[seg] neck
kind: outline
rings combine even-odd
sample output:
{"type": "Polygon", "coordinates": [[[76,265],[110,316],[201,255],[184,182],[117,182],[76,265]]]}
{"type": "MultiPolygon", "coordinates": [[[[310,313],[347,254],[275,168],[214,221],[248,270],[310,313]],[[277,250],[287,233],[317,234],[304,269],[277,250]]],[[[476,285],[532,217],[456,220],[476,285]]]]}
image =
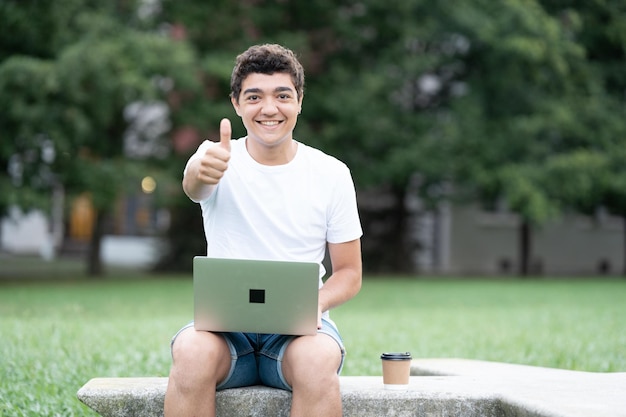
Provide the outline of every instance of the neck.
{"type": "Polygon", "coordinates": [[[277,165],[283,165],[290,162],[294,159],[297,152],[297,142],[292,139],[287,140],[275,146],[270,147],[262,146],[256,146],[254,141],[247,139],[246,142],[246,148],[251,157],[257,162],[263,165],[268,165],[272,166],[277,165]]]}

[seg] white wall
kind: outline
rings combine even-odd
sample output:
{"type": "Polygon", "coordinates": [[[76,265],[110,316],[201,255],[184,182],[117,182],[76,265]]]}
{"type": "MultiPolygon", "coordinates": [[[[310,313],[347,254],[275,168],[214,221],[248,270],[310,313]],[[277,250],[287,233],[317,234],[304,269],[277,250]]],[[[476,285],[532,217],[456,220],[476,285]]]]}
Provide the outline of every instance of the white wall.
{"type": "Polygon", "coordinates": [[[159,238],[151,237],[121,236],[104,236],[102,241],[101,254],[103,263],[113,265],[135,267],[145,268],[154,265],[158,260],[161,253],[161,249],[164,244],[163,240],[159,238]]]}
{"type": "Polygon", "coordinates": [[[9,215],[1,220],[0,239],[0,248],[4,251],[11,253],[22,254],[40,254],[47,257],[52,256],[52,236],[50,232],[50,226],[47,217],[40,211],[34,210],[27,213],[22,212],[19,208],[14,207],[9,209],[9,215]]]}
{"type": "MultiPolygon", "coordinates": [[[[9,253],[19,255],[39,255],[47,259],[54,257],[55,253],[52,233],[49,220],[41,211],[32,211],[26,214],[16,208],[12,208],[8,217],[1,220],[0,239],[0,250],[9,253]]],[[[104,236],[102,241],[101,254],[103,263],[113,265],[144,268],[151,266],[157,261],[161,253],[160,249],[165,244],[162,239],[151,237],[123,236],[104,236]]]]}

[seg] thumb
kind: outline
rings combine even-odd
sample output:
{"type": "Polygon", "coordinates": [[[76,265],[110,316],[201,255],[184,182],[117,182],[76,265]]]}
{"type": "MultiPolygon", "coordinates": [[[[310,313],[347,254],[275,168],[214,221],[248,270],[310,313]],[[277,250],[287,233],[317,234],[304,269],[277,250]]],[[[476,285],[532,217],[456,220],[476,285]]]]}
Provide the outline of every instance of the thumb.
{"type": "Polygon", "coordinates": [[[231,124],[228,118],[223,118],[220,123],[220,146],[229,151],[231,148],[230,144],[232,132],[231,124]]]}

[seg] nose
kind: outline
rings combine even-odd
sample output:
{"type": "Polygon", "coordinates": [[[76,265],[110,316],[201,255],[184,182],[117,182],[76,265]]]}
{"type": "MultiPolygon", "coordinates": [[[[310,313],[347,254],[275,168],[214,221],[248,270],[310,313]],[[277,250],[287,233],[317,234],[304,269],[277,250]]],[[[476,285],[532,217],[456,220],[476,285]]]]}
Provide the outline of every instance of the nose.
{"type": "Polygon", "coordinates": [[[277,113],[278,111],[277,107],[273,99],[271,98],[267,98],[269,99],[264,100],[262,108],[262,114],[267,115],[273,115],[277,113]]]}

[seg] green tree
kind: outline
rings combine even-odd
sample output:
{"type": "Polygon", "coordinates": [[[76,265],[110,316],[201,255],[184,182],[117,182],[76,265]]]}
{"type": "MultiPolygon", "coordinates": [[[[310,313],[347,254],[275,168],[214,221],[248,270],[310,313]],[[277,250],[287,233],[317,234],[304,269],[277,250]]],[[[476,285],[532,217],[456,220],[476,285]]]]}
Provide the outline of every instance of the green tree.
{"type": "Polygon", "coordinates": [[[571,34],[585,51],[587,73],[592,80],[582,94],[569,100],[574,110],[568,119],[560,118],[560,133],[574,145],[569,152],[555,155],[547,164],[553,177],[553,193],[566,207],[591,215],[601,207],[624,219],[625,242],[624,247],[624,275],[626,275],[626,191],[623,167],[626,163],[626,73],[623,69],[626,62],[626,3],[622,1],[598,1],[560,0],[556,1],[541,1],[546,9],[562,20],[564,25],[577,28],[571,34]],[[562,184],[556,184],[554,177],[560,179],[562,184]]]}
{"type": "MultiPolygon", "coordinates": [[[[504,198],[512,209],[525,219],[519,233],[528,235],[531,225],[539,224],[559,211],[536,179],[540,177],[534,165],[556,150],[544,140],[552,125],[551,114],[572,111],[562,97],[570,94],[584,60],[583,49],[570,39],[559,21],[546,13],[536,1],[494,2],[471,0],[453,4],[421,0],[385,3],[373,0],[355,4],[345,13],[346,21],[341,24],[344,48],[338,52],[330,67],[329,86],[339,80],[348,87],[335,94],[339,99],[329,104],[326,127],[337,133],[328,140],[352,162],[356,177],[371,184],[390,184],[397,203],[401,207],[410,180],[418,171],[421,177],[420,196],[434,206],[438,199],[453,197],[441,191],[451,189],[445,185],[454,182],[455,198],[479,199],[487,203],[504,198]]],[[[400,242],[406,242],[406,222],[397,220],[394,234],[400,242]]],[[[530,248],[525,246],[521,256],[522,272],[526,272],[530,248]]],[[[401,259],[408,259],[406,249],[393,248],[401,259]]],[[[396,218],[406,215],[398,208],[396,218]]]]}
{"type": "MultiPolygon", "coordinates": [[[[622,2],[514,0],[503,1],[467,0],[452,3],[429,0],[294,1],[217,2],[162,0],[161,5],[140,19],[135,2],[121,1],[103,4],[86,0],[67,0],[46,4],[8,0],[0,4],[0,13],[21,41],[0,34],[0,104],[10,110],[0,117],[2,133],[16,140],[0,144],[0,162],[7,165],[16,154],[24,161],[40,161],[50,139],[58,146],[55,163],[22,163],[22,187],[17,198],[15,177],[2,178],[0,200],[36,203],[50,171],[77,192],[95,187],[87,182],[105,177],[110,184],[129,167],[120,149],[127,124],[121,113],[129,102],[170,98],[173,124],[193,127],[201,138],[215,138],[220,117],[235,117],[228,99],[228,82],[235,55],[253,43],[278,42],[298,51],[307,71],[307,96],[296,136],[337,156],[350,165],[359,190],[389,190],[390,202],[383,220],[377,211],[366,214],[364,248],[369,266],[376,261],[380,269],[409,270],[413,243],[405,201],[412,183],[429,210],[442,199],[477,200],[488,206],[502,200],[522,218],[520,264],[522,274],[529,271],[531,231],[567,208],[589,212],[600,204],[617,213],[625,213],[623,166],[624,114],[624,9],[622,2]],[[168,26],[181,42],[164,39],[150,29],[168,26]],[[160,90],[151,80],[174,79],[174,90],[160,90]],[[87,179],[76,174],[81,166],[93,171],[87,179]],[[571,186],[561,187],[556,178],[573,178],[571,186]],[[197,73],[193,71],[194,51],[198,59],[197,73]],[[377,237],[374,225],[387,231],[377,237]],[[388,252],[377,259],[382,247],[388,252]],[[194,84],[199,73],[201,85],[194,84]]],[[[184,221],[171,234],[197,233],[197,222],[186,221],[199,213],[177,189],[176,211],[184,221]]],[[[178,179],[190,149],[173,158],[171,168],[178,179]]],[[[105,207],[117,186],[93,198],[105,207]]],[[[235,122],[234,135],[244,134],[242,126],[235,122]]]]}
{"type": "MultiPolygon", "coordinates": [[[[255,42],[281,42],[299,51],[307,69],[307,90],[315,92],[307,97],[297,135],[348,162],[359,189],[378,188],[390,190],[392,203],[384,220],[386,232],[366,257],[371,261],[382,246],[388,249],[390,257],[378,260],[386,270],[408,270],[412,246],[405,202],[408,186],[419,173],[418,193],[429,208],[443,198],[479,200],[488,206],[502,200],[523,219],[520,228],[520,273],[528,273],[532,251],[530,234],[533,228],[558,215],[564,206],[554,189],[546,188],[546,165],[550,158],[590,146],[595,140],[586,134],[611,107],[606,101],[605,86],[597,81],[599,70],[591,66],[585,17],[590,7],[584,2],[556,2],[550,7],[537,0],[439,2],[432,0],[365,0],[337,2],[214,2],[209,6],[199,2],[163,1],[163,16],[185,26],[190,40],[204,58],[205,68],[216,70],[209,77],[221,87],[208,99],[221,104],[228,91],[227,80],[233,54],[255,42]]],[[[617,80],[616,62],[599,65],[617,80]]],[[[621,39],[618,22],[606,30],[615,38],[621,39]]],[[[220,115],[213,111],[206,114],[215,126],[220,115]]],[[[605,20],[593,18],[590,24],[596,31],[605,20]]],[[[380,222],[380,212],[369,216],[380,222]]],[[[606,2],[593,2],[602,10],[606,2]]],[[[606,128],[601,135],[613,136],[606,128]]],[[[371,228],[365,235],[375,234],[371,228]]]]}
{"type": "Polygon", "coordinates": [[[557,215],[560,208],[542,185],[543,164],[551,155],[571,149],[573,144],[563,137],[559,121],[575,118],[575,109],[569,100],[577,96],[588,81],[584,72],[584,49],[570,38],[570,30],[549,14],[535,1],[510,1],[477,8],[472,11],[459,10],[460,29],[472,39],[472,50],[469,55],[467,80],[471,94],[455,103],[455,114],[460,125],[457,130],[460,134],[455,140],[456,153],[466,157],[457,161],[457,182],[474,190],[474,195],[487,204],[502,199],[510,209],[520,215],[521,221],[519,232],[519,271],[523,276],[530,272],[532,229],[557,215]],[[469,108],[475,108],[470,119],[463,114],[469,108]]]}
{"type": "MultiPolygon", "coordinates": [[[[183,42],[177,42],[154,31],[143,30],[131,24],[136,9],[130,8],[126,13],[118,7],[91,10],[90,2],[78,3],[73,1],[66,4],[75,5],[77,14],[71,21],[72,36],[52,33],[51,38],[66,39],[45,52],[27,48],[21,54],[13,48],[11,55],[0,63],[0,106],[6,110],[0,120],[0,128],[3,133],[2,159],[14,161],[16,175],[3,181],[3,202],[24,205],[25,196],[39,195],[54,183],[62,184],[69,196],[89,192],[97,213],[87,262],[89,274],[101,275],[100,246],[104,223],[117,197],[130,178],[135,178],[141,170],[145,170],[153,155],[140,161],[129,159],[124,150],[124,137],[130,125],[123,112],[132,103],[165,102],[173,86],[179,91],[195,88],[195,59],[192,50],[183,42]],[[46,158],[44,153],[35,150],[52,144],[54,158],[46,158]]],[[[22,17],[38,16],[37,10],[31,7],[25,11],[16,6],[22,17]]],[[[52,16],[66,5],[56,3],[49,11],[52,16]]],[[[63,21],[51,21],[50,26],[63,29],[63,21]]],[[[119,3],[120,8],[128,3],[119,3]]]]}

